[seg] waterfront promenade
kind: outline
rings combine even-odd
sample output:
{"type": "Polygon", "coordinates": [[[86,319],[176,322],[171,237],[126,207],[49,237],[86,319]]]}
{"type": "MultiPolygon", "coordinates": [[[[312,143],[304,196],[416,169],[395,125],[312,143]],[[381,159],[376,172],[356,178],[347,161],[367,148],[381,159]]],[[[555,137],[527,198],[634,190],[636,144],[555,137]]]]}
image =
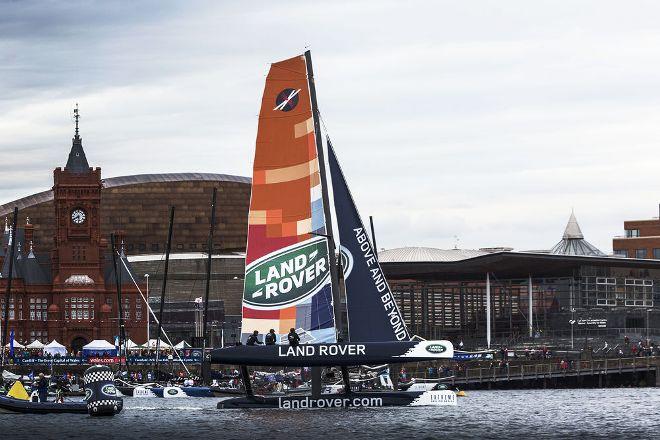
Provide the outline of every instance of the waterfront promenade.
{"type": "Polygon", "coordinates": [[[449,380],[452,385],[464,389],[499,389],[534,388],[571,388],[625,386],[660,386],[660,357],[656,356],[649,357],[609,358],[573,361],[569,363],[547,362],[510,364],[504,367],[487,366],[481,365],[467,367],[461,370],[449,380]]]}

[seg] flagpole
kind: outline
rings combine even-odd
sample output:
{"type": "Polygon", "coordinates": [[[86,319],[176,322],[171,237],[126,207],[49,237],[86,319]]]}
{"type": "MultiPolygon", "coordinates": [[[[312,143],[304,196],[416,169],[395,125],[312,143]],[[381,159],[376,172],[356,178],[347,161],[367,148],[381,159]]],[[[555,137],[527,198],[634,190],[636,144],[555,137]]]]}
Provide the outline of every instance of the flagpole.
{"type": "Polygon", "coordinates": [[[10,232],[10,249],[8,270],[9,270],[5,295],[4,313],[4,317],[1,346],[2,348],[1,365],[4,369],[5,361],[5,347],[8,330],[9,312],[9,304],[11,296],[11,289],[13,277],[13,266],[15,254],[17,221],[18,213],[18,209],[17,205],[14,209],[12,224],[12,228],[10,232]]]}

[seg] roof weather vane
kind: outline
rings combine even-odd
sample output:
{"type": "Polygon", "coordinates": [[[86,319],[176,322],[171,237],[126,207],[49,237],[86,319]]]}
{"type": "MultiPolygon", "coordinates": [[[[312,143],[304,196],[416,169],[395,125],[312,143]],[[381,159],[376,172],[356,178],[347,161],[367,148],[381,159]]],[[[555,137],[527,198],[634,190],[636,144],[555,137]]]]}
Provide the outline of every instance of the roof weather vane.
{"type": "Polygon", "coordinates": [[[76,103],[76,106],[74,110],[73,110],[75,121],[75,136],[78,137],[79,135],[79,120],[80,116],[79,112],[78,103],[76,103]]]}

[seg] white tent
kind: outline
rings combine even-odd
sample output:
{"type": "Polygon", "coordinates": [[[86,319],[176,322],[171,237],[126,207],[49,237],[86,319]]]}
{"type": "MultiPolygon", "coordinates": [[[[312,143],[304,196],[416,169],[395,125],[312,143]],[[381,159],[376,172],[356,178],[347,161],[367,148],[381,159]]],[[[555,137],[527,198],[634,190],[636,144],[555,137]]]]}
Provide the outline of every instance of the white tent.
{"type": "Polygon", "coordinates": [[[126,349],[130,351],[139,350],[142,348],[141,346],[133,341],[129,338],[125,343],[126,349]]]}
{"type": "MultiPolygon", "coordinates": [[[[155,339],[150,339],[148,343],[149,350],[150,349],[156,349],[157,344],[157,340],[155,339]]],[[[171,347],[171,346],[161,339],[160,342],[160,350],[164,350],[172,348],[171,347]]]]}
{"type": "Polygon", "coordinates": [[[101,354],[106,353],[116,355],[116,347],[112,344],[107,341],[103,340],[94,340],[82,347],[83,354],[101,354]]]}
{"type": "Polygon", "coordinates": [[[53,340],[53,341],[43,347],[43,350],[44,354],[49,354],[52,356],[58,355],[62,356],[66,356],[67,352],[66,347],[59,343],[55,340],[53,340]]]}
{"type": "MultiPolygon", "coordinates": [[[[18,348],[25,348],[25,345],[24,345],[17,341],[13,341],[15,342],[13,344],[15,349],[18,348]]],[[[7,343],[6,346],[6,348],[10,348],[10,343],[7,343]]]]}
{"type": "Polygon", "coordinates": [[[35,339],[34,341],[26,346],[27,349],[42,349],[44,348],[44,344],[40,342],[41,341],[35,339]]]}
{"type": "Polygon", "coordinates": [[[175,348],[178,350],[189,348],[192,348],[192,346],[184,340],[182,340],[182,341],[174,345],[174,349],[175,348]]]}

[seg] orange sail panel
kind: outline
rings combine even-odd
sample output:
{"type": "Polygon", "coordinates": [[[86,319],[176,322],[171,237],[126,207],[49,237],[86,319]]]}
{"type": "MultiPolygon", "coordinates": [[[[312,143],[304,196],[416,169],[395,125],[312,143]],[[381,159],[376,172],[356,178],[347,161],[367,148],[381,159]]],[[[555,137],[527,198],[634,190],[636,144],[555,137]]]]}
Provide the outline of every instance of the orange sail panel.
{"type": "Polygon", "coordinates": [[[272,64],[267,78],[260,112],[253,171],[252,191],[248,223],[248,236],[243,304],[242,342],[256,329],[262,336],[272,328],[285,343],[286,335],[292,327],[300,334],[302,342],[335,342],[335,331],[327,238],[314,234],[325,234],[326,226],[324,215],[317,149],[305,58],[298,56],[287,60],[272,64]]]}

